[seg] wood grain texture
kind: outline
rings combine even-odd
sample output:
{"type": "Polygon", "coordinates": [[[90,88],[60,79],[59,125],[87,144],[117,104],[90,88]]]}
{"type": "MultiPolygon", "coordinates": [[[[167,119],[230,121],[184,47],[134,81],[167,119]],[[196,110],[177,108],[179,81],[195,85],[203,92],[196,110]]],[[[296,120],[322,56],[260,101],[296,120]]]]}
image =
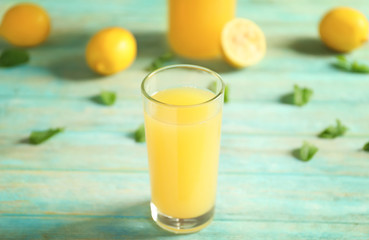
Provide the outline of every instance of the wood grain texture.
{"type": "MultiPolygon", "coordinates": [[[[173,63],[191,63],[206,66],[220,73],[231,89],[230,102],[224,108],[216,213],[214,222],[200,233],[178,237],[160,230],[151,220],[149,210],[150,193],[146,149],[145,144],[136,144],[132,138],[132,131],[143,122],[140,83],[147,73],[145,69],[155,57],[169,49],[166,40],[166,1],[101,0],[89,1],[85,0],[63,1],[34,0],[49,11],[52,21],[52,30],[49,39],[41,46],[29,49],[31,60],[28,64],[14,68],[0,68],[0,239],[238,239],[330,239],[369,240],[369,154],[360,150],[369,139],[369,75],[341,72],[331,66],[336,54],[325,48],[318,38],[317,26],[322,15],[333,6],[346,5],[357,8],[369,17],[369,7],[367,0],[341,1],[238,0],[237,16],[251,19],[261,26],[266,36],[268,48],[266,56],[260,64],[243,70],[234,70],[221,60],[197,61],[176,58],[173,63]],[[133,31],[138,43],[138,57],[130,68],[113,76],[101,77],[89,71],[84,59],[84,49],[89,38],[98,30],[108,26],[120,26],[133,31]],[[302,108],[282,103],[281,98],[292,91],[294,83],[314,89],[312,101],[302,108]],[[26,139],[31,131],[57,126],[66,127],[66,131],[42,145],[34,146],[28,145],[26,139]],[[350,128],[344,137],[332,140],[318,139],[317,134],[332,123],[338,118],[350,128]],[[310,162],[300,162],[291,153],[306,140],[313,143],[321,149],[310,162]],[[114,90],[119,94],[115,106],[107,107],[96,104],[90,99],[102,90],[114,90]]],[[[369,43],[349,56],[369,63],[369,43]]],[[[16,1],[2,0],[0,4],[0,16],[16,1]]],[[[10,46],[0,38],[0,50],[10,46]]]]}

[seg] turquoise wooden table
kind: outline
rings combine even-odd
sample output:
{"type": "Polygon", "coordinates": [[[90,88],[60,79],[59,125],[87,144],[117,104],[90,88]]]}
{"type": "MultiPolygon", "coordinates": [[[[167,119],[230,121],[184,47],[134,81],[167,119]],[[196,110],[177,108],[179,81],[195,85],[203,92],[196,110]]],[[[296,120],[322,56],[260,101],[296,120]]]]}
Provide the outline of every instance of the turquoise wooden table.
{"type": "MultiPolygon", "coordinates": [[[[139,86],[146,73],[145,68],[159,55],[167,51],[166,35],[166,1],[95,0],[53,1],[34,1],[47,9],[52,19],[52,30],[49,39],[41,46],[29,49],[32,61],[19,67],[0,69],[0,239],[270,239],[369,239],[369,154],[360,150],[369,139],[369,75],[342,72],[330,66],[336,55],[323,47],[318,38],[317,27],[321,16],[332,7],[339,5],[351,5],[369,16],[368,0],[342,1],[238,0],[237,16],[251,19],[261,26],[266,35],[268,47],[267,55],[259,65],[241,70],[234,70],[221,61],[199,62],[177,59],[182,62],[200,64],[218,71],[231,88],[230,102],[224,108],[216,213],[213,223],[197,234],[177,236],[164,232],[155,225],[149,215],[150,192],[146,150],[145,143],[136,143],[130,135],[143,121],[142,105],[139,86]],[[127,28],[133,32],[138,41],[138,58],[128,70],[108,77],[97,76],[87,68],[84,58],[84,48],[89,38],[98,30],[111,25],[127,28]],[[314,89],[313,101],[301,108],[281,102],[281,97],[291,92],[295,83],[314,89]],[[33,130],[45,129],[50,127],[66,127],[65,132],[38,146],[29,145],[25,140],[33,130]],[[345,136],[332,140],[320,139],[315,136],[338,118],[350,128],[345,136]],[[317,145],[320,150],[310,162],[299,161],[291,153],[306,140],[317,145]],[[90,100],[102,90],[112,90],[118,93],[118,103],[110,107],[98,105],[90,100]]],[[[352,58],[369,61],[369,44],[351,54],[352,58]]],[[[15,1],[2,0],[0,4],[1,15],[15,1]]],[[[0,49],[10,47],[5,41],[0,40],[0,49]]]]}

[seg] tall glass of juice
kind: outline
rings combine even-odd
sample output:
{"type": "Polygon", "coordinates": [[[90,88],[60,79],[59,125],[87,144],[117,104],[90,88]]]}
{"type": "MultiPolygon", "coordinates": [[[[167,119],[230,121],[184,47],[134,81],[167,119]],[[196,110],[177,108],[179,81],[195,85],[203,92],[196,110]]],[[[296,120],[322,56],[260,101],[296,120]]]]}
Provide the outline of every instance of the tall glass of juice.
{"type": "Polygon", "coordinates": [[[224,92],[224,83],[218,74],[208,69],[193,65],[184,65],[180,64],[161,68],[149,74],[143,81],[141,86],[144,102],[145,129],[148,154],[151,189],[151,214],[155,222],[163,229],[177,233],[189,233],[201,230],[211,222],[214,214],[221,129],[222,111],[224,92]]]}
{"type": "Polygon", "coordinates": [[[169,20],[169,28],[168,37],[170,45],[174,52],[184,57],[196,59],[212,59],[218,57],[221,52],[220,40],[221,36],[221,32],[225,24],[229,21],[234,18],[235,10],[236,0],[168,0],[169,20]]]}

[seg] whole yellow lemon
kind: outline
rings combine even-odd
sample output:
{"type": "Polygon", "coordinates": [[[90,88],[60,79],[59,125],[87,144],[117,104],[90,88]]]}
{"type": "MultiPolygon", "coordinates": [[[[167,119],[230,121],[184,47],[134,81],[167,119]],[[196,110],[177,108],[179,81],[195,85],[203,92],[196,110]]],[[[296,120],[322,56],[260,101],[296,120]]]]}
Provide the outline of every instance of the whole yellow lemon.
{"type": "Polygon", "coordinates": [[[320,23],[319,28],[320,36],[325,45],[334,50],[341,52],[348,52],[354,49],[359,47],[363,44],[368,40],[369,28],[369,24],[367,19],[362,13],[355,9],[347,7],[339,7],[331,10],[324,16],[320,23]]]}
{"type": "Polygon", "coordinates": [[[12,7],[4,14],[0,28],[0,33],[7,41],[16,46],[26,47],[35,46],[45,41],[49,34],[50,30],[50,19],[46,11],[41,7],[35,4],[27,3],[22,3],[12,7]]]}
{"type": "Polygon", "coordinates": [[[96,33],[89,41],[86,48],[86,59],[88,64],[91,69],[100,74],[104,75],[108,75],[113,74],[125,69],[131,65],[136,58],[137,50],[137,45],[136,40],[132,33],[125,29],[118,27],[109,27],[111,28],[106,28],[96,33]]]}

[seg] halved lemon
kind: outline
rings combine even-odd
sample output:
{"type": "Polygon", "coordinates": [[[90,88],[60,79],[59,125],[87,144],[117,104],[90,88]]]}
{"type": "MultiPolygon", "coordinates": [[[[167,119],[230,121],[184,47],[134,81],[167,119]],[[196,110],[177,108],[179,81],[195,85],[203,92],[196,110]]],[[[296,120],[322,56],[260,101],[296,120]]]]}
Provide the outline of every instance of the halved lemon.
{"type": "Polygon", "coordinates": [[[264,57],[266,50],[266,42],[264,34],[260,28],[253,22],[247,19],[237,18],[227,23],[224,27],[222,31],[221,38],[221,46],[224,59],[231,65],[237,68],[241,68],[253,65],[257,63],[264,57]]]}

